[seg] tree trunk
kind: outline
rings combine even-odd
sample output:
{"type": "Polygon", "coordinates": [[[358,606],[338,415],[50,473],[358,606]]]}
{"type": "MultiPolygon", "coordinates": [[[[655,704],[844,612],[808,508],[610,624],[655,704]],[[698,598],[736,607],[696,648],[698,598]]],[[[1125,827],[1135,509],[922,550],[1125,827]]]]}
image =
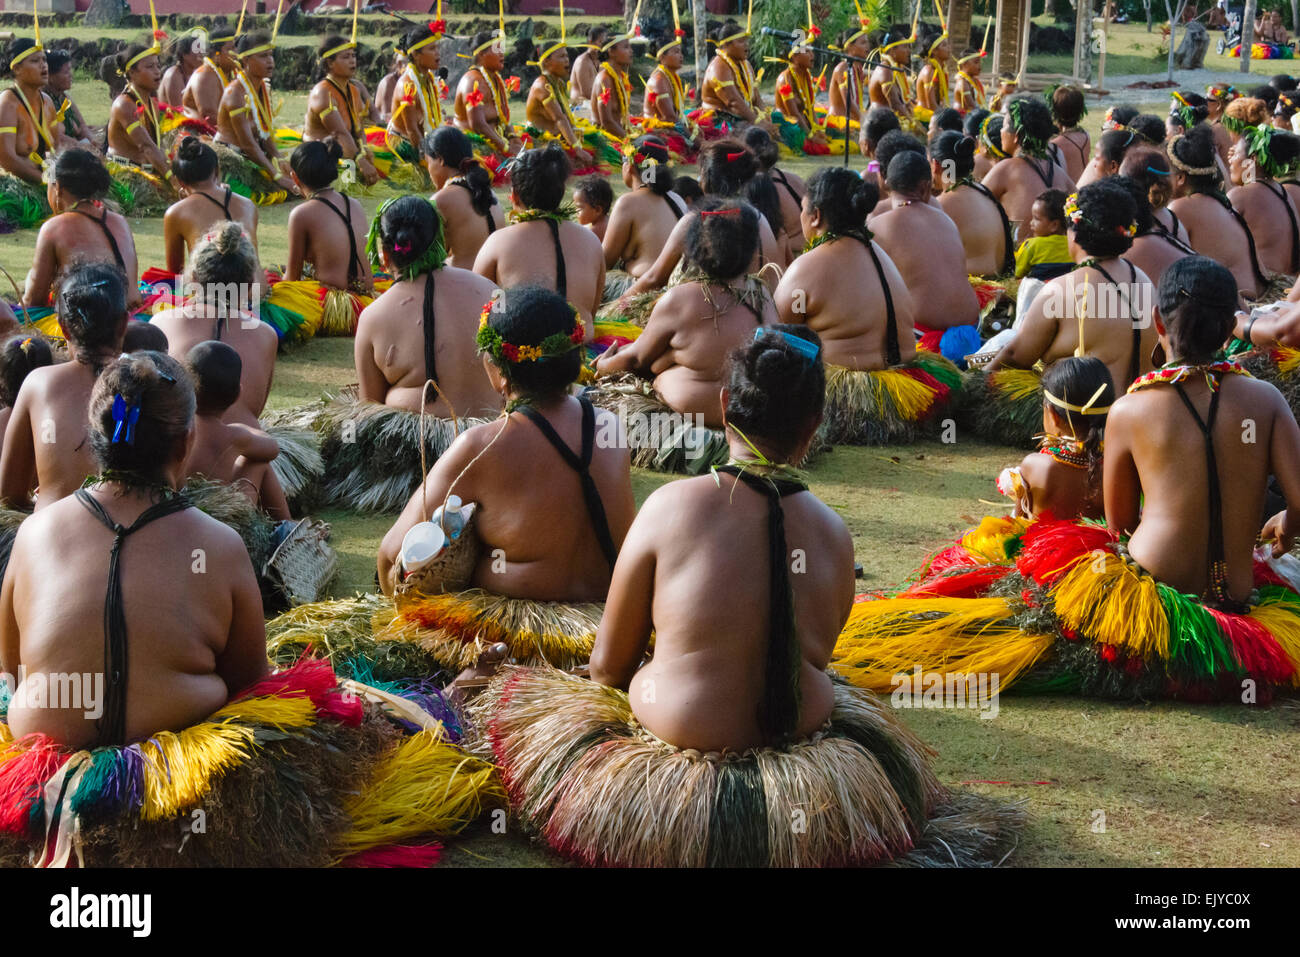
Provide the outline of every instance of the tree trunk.
{"type": "Polygon", "coordinates": [[[705,9],[705,0],[692,0],[691,5],[694,39],[695,83],[695,97],[694,101],[698,106],[702,101],[702,92],[707,64],[706,29],[707,20],[705,9]]]}
{"type": "Polygon", "coordinates": [[[1143,0],[1146,17],[1146,24],[1147,32],[1151,33],[1153,29],[1153,13],[1152,0],[1143,0]]]}
{"type": "Polygon", "coordinates": [[[1300,27],[1300,0],[1291,0],[1292,23],[1291,30],[1294,35],[1300,27]]]}
{"type": "Polygon", "coordinates": [[[1073,74],[1081,83],[1089,83],[1092,78],[1091,42],[1092,22],[1091,0],[1076,0],[1076,32],[1073,70],[1073,74]]]}
{"type": "Polygon", "coordinates": [[[1257,0],[1245,0],[1245,7],[1242,14],[1240,72],[1249,74],[1251,63],[1251,52],[1254,36],[1254,24],[1257,8],[1257,0]]]}

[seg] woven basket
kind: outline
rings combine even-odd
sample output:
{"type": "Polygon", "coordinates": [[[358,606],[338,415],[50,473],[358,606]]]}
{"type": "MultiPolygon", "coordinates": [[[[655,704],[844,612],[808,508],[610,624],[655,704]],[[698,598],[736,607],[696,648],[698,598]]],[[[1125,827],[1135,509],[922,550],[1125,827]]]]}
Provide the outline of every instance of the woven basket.
{"type": "Polygon", "coordinates": [[[477,510],[476,503],[469,503],[469,514],[458,537],[449,540],[438,556],[417,571],[411,573],[395,586],[394,593],[399,609],[403,604],[404,599],[420,596],[462,591],[468,588],[481,553],[481,543],[475,533],[477,510]]]}
{"type": "Polygon", "coordinates": [[[337,554],[326,543],[330,530],[329,524],[316,520],[305,518],[296,523],[268,560],[262,575],[277,588],[291,605],[311,603],[319,599],[335,576],[338,566],[337,554]]]}

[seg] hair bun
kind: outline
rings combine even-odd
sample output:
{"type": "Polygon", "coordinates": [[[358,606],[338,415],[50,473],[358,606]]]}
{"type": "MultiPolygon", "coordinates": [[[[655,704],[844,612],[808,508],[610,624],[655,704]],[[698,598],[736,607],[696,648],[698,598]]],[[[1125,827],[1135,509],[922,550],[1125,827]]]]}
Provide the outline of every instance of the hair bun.
{"type": "Polygon", "coordinates": [[[770,395],[780,396],[794,386],[801,378],[806,361],[790,347],[772,341],[770,337],[763,337],[760,348],[755,351],[752,362],[752,379],[757,386],[770,395]]]}
{"type": "Polygon", "coordinates": [[[958,157],[962,159],[973,159],[976,151],[977,142],[972,136],[963,135],[961,139],[955,144],[954,150],[958,157]]]}

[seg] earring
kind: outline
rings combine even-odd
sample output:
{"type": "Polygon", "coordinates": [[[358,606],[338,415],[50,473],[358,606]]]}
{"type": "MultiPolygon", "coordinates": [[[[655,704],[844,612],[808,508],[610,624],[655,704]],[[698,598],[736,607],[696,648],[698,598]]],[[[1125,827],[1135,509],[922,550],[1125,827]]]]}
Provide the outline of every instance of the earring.
{"type": "Polygon", "coordinates": [[[1158,340],[1152,351],[1150,357],[1154,368],[1160,368],[1164,366],[1167,360],[1166,354],[1162,344],[1158,340]]]}

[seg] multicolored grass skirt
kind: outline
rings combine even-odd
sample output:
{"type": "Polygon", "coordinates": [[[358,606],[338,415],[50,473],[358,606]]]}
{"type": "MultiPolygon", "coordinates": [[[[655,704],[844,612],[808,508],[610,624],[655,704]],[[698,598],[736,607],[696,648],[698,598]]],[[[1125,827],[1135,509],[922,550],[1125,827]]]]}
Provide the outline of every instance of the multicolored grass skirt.
{"type": "Polygon", "coordinates": [[[961,374],[951,362],[934,353],[919,349],[913,361],[889,369],[869,371],[857,371],[830,364],[826,365],[826,404],[820,439],[831,444],[877,445],[914,442],[919,429],[937,422],[961,383],[961,374]]]}
{"type": "Polygon", "coordinates": [[[1300,687],[1300,594],[1272,562],[1255,561],[1256,591],[1246,612],[1222,611],[1153,579],[1125,557],[1122,544],[1103,525],[1081,522],[989,518],[928,561],[911,585],[889,598],[864,596],[856,603],[837,643],[833,666],[855,684],[878,692],[893,689],[896,675],[939,673],[945,675],[999,675],[1000,691],[1075,693],[1107,698],[1265,701],[1275,687],[1300,687]]]}
{"type": "Polygon", "coordinates": [[[698,475],[707,473],[712,467],[725,464],[729,457],[729,445],[724,431],[696,424],[694,415],[678,413],[663,401],[649,382],[631,373],[597,379],[584,393],[598,407],[614,413],[622,421],[632,455],[632,465],[662,472],[698,475]]]}
{"type": "MultiPolygon", "coordinates": [[[[420,415],[404,409],[359,400],[353,392],[345,392],[334,398],[327,398],[308,405],[265,415],[262,422],[267,429],[310,430],[319,436],[323,470],[318,491],[308,493],[321,504],[366,513],[400,512],[422,483],[419,443],[420,415]]],[[[459,419],[425,416],[425,461],[431,466],[461,431],[491,420],[471,416],[459,419]]]]}
{"type": "Polygon", "coordinates": [[[259,206],[283,203],[288,197],[288,193],[260,166],[247,157],[239,150],[227,144],[214,140],[210,144],[218,156],[219,172],[223,180],[236,193],[252,200],[259,206]]]}
{"type": "MultiPolygon", "coordinates": [[[[1263,60],[1274,59],[1292,59],[1296,55],[1290,46],[1256,42],[1252,43],[1250,58],[1263,60]]],[[[1230,48],[1228,55],[1234,58],[1241,58],[1241,44],[1239,43],[1230,48]]]]}
{"type": "Polygon", "coordinates": [[[1041,433],[1043,428],[1041,372],[1034,369],[1001,368],[991,373],[973,369],[964,374],[959,399],[954,406],[959,427],[987,441],[1028,449],[1036,448],[1035,436],[1041,433]]]}
{"type": "Polygon", "coordinates": [[[373,297],[344,290],[330,288],[313,279],[279,280],[273,284],[263,306],[271,306],[273,311],[262,317],[280,330],[275,318],[284,317],[284,324],[288,327],[292,316],[300,316],[302,321],[287,328],[284,337],[304,341],[316,335],[329,336],[351,336],[355,334],[360,312],[373,301],[373,297]]]}
{"type": "Polygon", "coordinates": [[[443,724],[407,702],[352,684],[341,685],[327,662],[306,659],[253,685],[208,718],[179,732],[165,731],[126,746],[73,751],[38,733],[15,741],[4,722],[0,727],[0,859],[10,866],[30,861],[40,866],[428,866],[438,859],[437,839],[453,835],[505,798],[494,768],[456,748],[443,724]]]}
{"type": "Polygon", "coordinates": [[[341,672],[355,674],[370,683],[435,681],[442,684],[478,661],[483,651],[497,642],[507,645],[509,658],[524,664],[549,664],[566,669],[588,662],[603,609],[603,604],[547,602],[507,597],[477,589],[431,596],[408,594],[395,601],[376,594],[297,606],[267,624],[269,654],[276,661],[294,660],[307,649],[328,657],[341,672]]]}
{"type": "Polygon", "coordinates": [[[883,864],[973,866],[998,862],[1008,854],[1022,819],[1017,809],[968,795],[948,795],[928,767],[928,750],[870,694],[837,684],[833,714],[824,730],[789,747],[720,754],[679,749],[653,736],[636,721],[626,693],[549,668],[505,667],[469,708],[475,725],[484,735],[505,780],[514,814],[558,852],[587,866],[740,867],[804,867],[883,864]]]}
{"type": "Polygon", "coordinates": [[[165,180],[151,169],[110,154],[105,160],[105,165],[114,180],[110,195],[118,204],[123,215],[139,218],[161,216],[178,196],[167,184],[165,180]]]}
{"type": "Polygon", "coordinates": [[[42,184],[32,184],[6,172],[0,172],[0,232],[11,232],[16,230],[34,228],[53,214],[48,202],[46,187],[42,184]]]}
{"type": "Polygon", "coordinates": [[[829,155],[842,156],[845,151],[845,143],[842,135],[837,137],[829,135],[834,131],[826,131],[826,143],[815,142],[803,129],[799,124],[786,118],[780,110],[772,110],[771,121],[776,128],[782,145],[792,155],[825,156],[829,155]]]}

